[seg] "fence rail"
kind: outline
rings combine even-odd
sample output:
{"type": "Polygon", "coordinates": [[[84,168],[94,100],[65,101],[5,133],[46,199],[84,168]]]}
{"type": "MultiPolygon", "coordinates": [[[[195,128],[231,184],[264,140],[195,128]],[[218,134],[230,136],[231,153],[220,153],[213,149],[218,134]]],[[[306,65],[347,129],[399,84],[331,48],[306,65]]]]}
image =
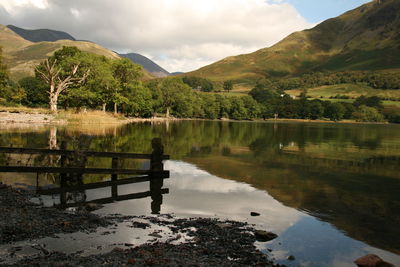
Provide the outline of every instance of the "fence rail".
{"type": "MultiPolygon", "coordinates": [[[[115,152],[77,151],[64,149],[66,146],[62,143],[62,149],[44,149],[28,148],[0,147],[0,153],[19,154],[37,154],[49,156],[50,155],[60,155],[60,167],[46,166],[0,166],[0,172],[27,173],[55,173],[60,175],[60,187],[47,189],[43,189],[39,187],[39,174],[37,177],[37,194],[46,195],[60,194],[60,207],[71,207],[77,205],[77,203],[69,203],[67,195],[71,192],[82,192],[89,189],[94,189],[106,187],[111,187],[111,197],[92,200],[91,202],[106,204],[115,201],[143,198],[151,196],[152,200],[151,208],[153,213],[159,213],[162,200],[162,194],[169,194],[169,188],[162,189],[163,183],[163,179],[169,178],[169,171],[164,170],[163,161],[170,158],[169,155],[164,155],[160,138],[154,138],[151,143],[153,149],[151,154],[146,154],[115,152]],[[118,186],[142,182],[150,182],[150,191],[123,195],[118,195],[118,186]],[[120,159],[146,159],[150,160],[150,168],[146,170],[140,169],[120,168],[120,159]],[[85,167],[87,157],[107,157],[112,159],[110,168],[89,168],[85,167]],[[106,181],[83,184],[82,174],[111,174],[111,181],[106,181]],[[84,158],[80,164],[68,162],[71,158],[84,158]],[[137,175],[129,178],[118,179],[118,174],[125,175],[137,175]],[[79,182],[74,184],[78,178],[79,182]]],[[[88,202],[80,202],[79,206],[88,202]]]]}
{"type": "MultiPolygon", "coordinates": [[[[59,155],[73,155],[78,152],[74,150],[56,149],[47,149],[25,148],[3,147],[0,147],[0,153],[26,154],[36,154],[59,155]]],[[[120,152],[109,152],[87,151],[79,151],[79,154],[89,157],[108,157],[112,158],[115,157],[119,158],[142,159],[151,159],[151,154],[128,153],[120,152]]],[[[162,160],[166,160],[170,159],[170,155],[162,155],[162,160]]]]}

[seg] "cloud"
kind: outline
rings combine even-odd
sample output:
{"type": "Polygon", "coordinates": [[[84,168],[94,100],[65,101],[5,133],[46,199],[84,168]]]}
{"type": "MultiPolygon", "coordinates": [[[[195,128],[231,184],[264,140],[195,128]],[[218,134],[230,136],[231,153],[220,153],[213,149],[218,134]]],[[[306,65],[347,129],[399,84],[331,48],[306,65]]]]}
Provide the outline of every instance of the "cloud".
{"type": "Polygon", "coordinates": [[[120,52],[135,52],[143,54],[154,60],[169,71],[190,71],[228,56],[251,52],[261,48],[269,46],[280,40],[292,32],[306,28],[311,26],[296,10],[292,5],[275,1],[251,0],[123,0],[116,1],[105,0],[0,0],[0,4],[4,9],[6,14],[0,22],[4,24],[14,24],[19,27],[35,29],[44,28],[66,31],[78,39],[91,40],[113,50],[120,52]]]}

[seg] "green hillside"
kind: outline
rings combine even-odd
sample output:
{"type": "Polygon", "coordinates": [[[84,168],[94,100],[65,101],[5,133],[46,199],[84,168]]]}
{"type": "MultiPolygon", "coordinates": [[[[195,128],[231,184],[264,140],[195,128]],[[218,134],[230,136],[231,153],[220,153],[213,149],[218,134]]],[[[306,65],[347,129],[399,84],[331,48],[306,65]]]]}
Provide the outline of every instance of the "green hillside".
{"type": "MultiPolygon", "coordinates": [[[[60,40],[53,42],[40,42],[34,43],[24,39],[8,28],[4,25],[0,25],[0,45],[3,49],[4,62],[7,66],[9,70],[11,78],[17,80],[26,76],[33,75],[35,66],[43,60],[54,53],[57,50],[65,46],[75,46],[83,51],[105,56],[106,58],[117,59],[121,57],[114,52],[91,42],[67,40],[60,40]]],[[[152,75],[145,71],[145,80],[153,77],[152,75]]]]}
{"type": "Polygon", "coordinates": [[[264,77],[281,77],[297,75],[313,71],[321,71],[328,70],[332,71],[349,70],[377,70],[399,68],[400,64],[400,16],[400,0],[375,0],[356,9],[350,11],[338,17],[327,20],[311,29],[293,33],[272,47],[262,49],[250,54],[229,57],[186,75],[205,77],[217,82],[228,80],[233,80],[237,83],[253,84],[255,80],[264,77]]]}

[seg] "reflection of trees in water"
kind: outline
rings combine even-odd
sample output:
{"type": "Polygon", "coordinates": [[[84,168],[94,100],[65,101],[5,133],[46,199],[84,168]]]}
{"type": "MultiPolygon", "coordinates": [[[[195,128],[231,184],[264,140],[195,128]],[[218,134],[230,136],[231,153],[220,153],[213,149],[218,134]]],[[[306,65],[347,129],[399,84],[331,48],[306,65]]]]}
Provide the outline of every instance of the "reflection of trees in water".
{"type": "MultiPolygon", "coordinates": [[[[399,129],[389,125],[356,125],[277,123],[225,122],[195,121],[170,122],[169,129],[163,124],[153,125],[146,123],[131,125],[119,128],[116,134],[108,132],[104,135],[83,135],[77,131],[70,132],[67,128],[57,131],[57,144],[66,139],[69,149],[79,148],[98,151],[112,151],[150,153],[149,144],[154,137],[162,137],[166,153],[177,159],[185,158],[191,162],[201,163],[202,168],[218,176],[239,181],[244,181],[269,192],[272,196],[286,205],[306,210],[346,231],[349,235],[382,248],[399,251],[398,245],[392,243],[397,239],[388,240],[392,234],[398,233],[397,226],[400,222],[397,214],[400,214],[398,189],[400,157],[399,129]],[[252,153],[241,153],[236,147],[249,148],[252,153]],[[314,151],[309,152],[312,146],[314,151]]],[[[25,133],[2,133],[1,145],[6,146],[45,148],[48,144],[48,133],[25,133]]],[[[108,159],[90,158],[86,162],[87,166],[110,167],[112,162],[108,159]]],[[[85,175],[85,181],[102,181],[105,176],[85,175]]],[[[143,164],[121,161],[121,166],[136,168],[143,164]]],[[[155,204],[161,200],[154,197],[155,204]]],[[[5,161],[4,156],[0,156],[0,160],[5,161]]]]}

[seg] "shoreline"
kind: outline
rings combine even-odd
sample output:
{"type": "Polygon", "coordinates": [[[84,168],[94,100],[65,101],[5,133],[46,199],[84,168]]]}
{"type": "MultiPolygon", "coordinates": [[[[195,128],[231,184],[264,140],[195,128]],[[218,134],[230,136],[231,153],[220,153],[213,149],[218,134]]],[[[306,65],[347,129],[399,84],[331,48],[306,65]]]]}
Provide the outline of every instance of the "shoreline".
{"type": "Polygon", "coordinates": [[[105,113],[101,111],[92,111],[77,113],[61,111],[59,114],[52,114],[42,109],[34,109],[16,108],[5,110],[0,108],[0,124],[15,125],[19,125],[23,127],[34,125],[91,125],[95,124],[108,125],[121,125],[133,123],[154,122],[162,123],[163,122],[192,120],[209,121],[243,122],[290,123],[314,123],[337,124],[350,124],[383,125],[388,125],[394,123],[382,122],[360,122],[353,120],[332,121],[326,120],[294,119],[280,118],[276,119],[272,118],[265,119],[241,120],[234,120],[225,118],[210,120],[212,119],[190,118],[178,118],[172,117],[168,118],[164,117],[139,118],[135,117],[125,117],[122,115],[115,115],[109,112],[105,113]]]}
{"type": "Polygon", "coordinates": [[[24,190],[18,190],[0,182],[0,211],[8,216],[0,217],[0,266],[9,266],[123,266],[129,264],[140,266],[156,265],[169,266],[230,266],[234,265],[249,266],[283,266],[272,262],[267,255],[258,250],[255,245],[255,241],[260,241],[258,236],[260,232],[245,222],[205,218],[177,218],[168,214],[145,216],[124,216],[116,214],[108,215],[101,215],[90,213],[95,209],[101,209],[101,205],[93,204],[94,209],[83,206],[75,211],[66,211],[33,203],[29,200],[33,195],[24,190]],[[144,232],[147,239],[139,241],[145,237],[133,239],[128,243],[121,242],[120,224],[127,224],[130,233],[136,235],[140,232],[144,232]],[[103,243],[90,253],[84,250],[90,250],[82,242],[92,242],[93,233],[102,236],[107,236],[107,240],[112,239],[113,244],[103,243]],[[60,248],[53,247],[44,240],[55,239],[63,244],[60,248]],[[70,242],[76,247],[74,252],[65,250],[64,245],[68,247],[65,242],[70,242]],[[68,236],[77,234],[83,236],[79,242],[74,239],[68,241],[68,236]]]}

